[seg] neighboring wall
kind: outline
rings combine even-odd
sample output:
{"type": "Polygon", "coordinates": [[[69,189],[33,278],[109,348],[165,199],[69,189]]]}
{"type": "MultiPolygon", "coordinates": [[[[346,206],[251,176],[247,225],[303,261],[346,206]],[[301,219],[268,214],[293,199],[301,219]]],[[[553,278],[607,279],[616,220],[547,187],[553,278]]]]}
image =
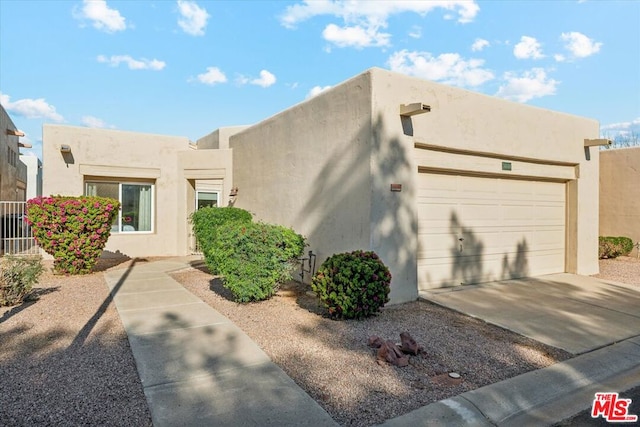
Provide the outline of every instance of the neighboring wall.
{"type": "Polygon", "coordinates": [[[14,135],[8,135],[7,131],[16,131],[18,130],[12,121],[4,108],[0,105],[0,200],[5,201],[21,201],[25,200],[27,176],[26,166],[19,160],[19,137],[14,135]]]}
{"type": "Polygon", "coordinates": [[[613,149],[600,151],[600,236],[625,236],[631,238],[635,244],[640,242],[640,147],[613,149]]]}
{"type": "Polygon", "coordinates": [[[27,173],[26,200],[42,195],[42,163],[37,156],[21,155],[20,160],[26,165],[27,173]]]}
{"type": "Polygon", "coordinates": [[[98,180],[108,178],[116,178],[122,181],[155,182],[155,228],[153,232],[129,234],[112,234],[107,243],[106,249],[112,251],[119,250],[128,256],[155,256],[186,255],[187,245],[186,194],[180,189],[187,185],[178,166],[178,151],[190,150],[188,138],[119,131],[55,125],[43,126],[43,178],[45,195],[82,195],[84,191],[84,178],[98,180]],[[64,144],[71,148],[71,153],[61,153],[59,147],[64,144]]]}
{"type": "Polygon", "coordinates": [[[229,149],[229,138],[243,130],[248,128],[250,126],[230,126],[217,129],[209,134],[197,140],[197,150],[210,149],[229,149]]]}

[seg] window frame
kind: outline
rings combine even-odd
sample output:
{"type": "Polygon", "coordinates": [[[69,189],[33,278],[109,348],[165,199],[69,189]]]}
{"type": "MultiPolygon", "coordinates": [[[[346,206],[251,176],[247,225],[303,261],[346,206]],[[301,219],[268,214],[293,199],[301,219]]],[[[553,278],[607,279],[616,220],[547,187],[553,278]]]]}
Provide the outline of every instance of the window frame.
{"type": "Polygon", "coordinates": [[[103,183],[118,184],[118,200],[120,204],[117,217],[116,223],[118,226],[117,232],[112,229],[111,234],[127,235],[138,234],[155,234],[156,201],[155,198],[155,181],[139,180],[141,181],[131,180],[107,179],[84,179],[84,195],[88,197],[87,190],[87,184],[98,184],[103,183]],[[122,222],[123,206],[122,200],[123,194],[123,185],[148,186],[150,187],[151,205],[150,216],[150,230],[144,230],[140,231],[136,230],[132,231],[124,231],[122,222]]]}
{"type": "Polygon", "coordinates": [[[197,212],[198,208],[198,196],[201,192],[202,193],[216,194],[216,207],[220,207],[220,198],[221,192],[218,190],[196,190],[195,193],[195,204],[194,208],[197,212]]]}

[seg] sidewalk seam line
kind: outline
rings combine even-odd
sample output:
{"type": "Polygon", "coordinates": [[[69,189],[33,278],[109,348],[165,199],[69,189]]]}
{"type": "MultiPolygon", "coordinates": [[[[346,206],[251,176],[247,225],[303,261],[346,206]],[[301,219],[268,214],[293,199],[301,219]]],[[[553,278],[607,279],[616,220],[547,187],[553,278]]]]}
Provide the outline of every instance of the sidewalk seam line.
{"type": "Polygon", "coordinates": [[[139,333],[134,333],[134,339],[138,336],[144,336],[153,334],[157,334],[166,332],[183,330],[190,329],[201,328],[209,326],[218,325],[231,324],[231,321],[225,322],[219,322],[211,323],[200,325],[189,326],[183,327],[179,327],[154,331],[139,333]]]}
{"type": "Polygon", "coordinates": [[[125,312],[142,311],[147,310],[160,309],[170,307],[175,307],[191,305],[198,304],[207,304],[202,301],[197,301],[195,302],[186,303],[167,305],[155,306],[151,307],[147,307],[132,309],[121,309],[117,307],[117,302],[116,304],[116,308],[117,308],[119,312],[125,312]]]}

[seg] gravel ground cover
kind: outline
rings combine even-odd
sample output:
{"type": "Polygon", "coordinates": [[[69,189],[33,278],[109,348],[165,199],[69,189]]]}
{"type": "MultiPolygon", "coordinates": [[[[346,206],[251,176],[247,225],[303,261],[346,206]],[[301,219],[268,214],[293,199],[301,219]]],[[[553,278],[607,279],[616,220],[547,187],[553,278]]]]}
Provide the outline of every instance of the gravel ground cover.
{"type": "Polygon", "coordinates": [[[640,287],[640,259],[636,256],[624,256],[613,259],[600,260],[599,264],[600,274],[593,276],[595,277],[636,286],[640,287]]]}
{"type": "MultiPolygon", "coordinates": [[[[270,300],[256,304],[240,305],[230,301],[228,293],[205,271],[193,268],[174,273],[173,277],[192,292],[236,323],[250,336],[304,389],[326,409],[339,424],[347,426],[368,426],[407,412],[420,406],[569,358],[570,354],[429,303],[420,301],[385,308],[381,315],[364,321],[333,321],[324,317],[315,297],[303,286],[291,283],[270,300]],[[367,347],[368,336],[375,335],[398,342],[402,331],[408,331],[426,351],[412,358],[408,367],[400,368],[376,363],[375,351],[367,347]],[[459,372],[461,380],[449,379],[448,372],[459,372]]],[[[101,272],[79,277],[63,277],[45,273],[37,286],[38,299],[16,307],[0,307],[0,426],[34,425],[63,426],[81,425],[150,426],[151,419],[126,336],[114,305],[111,301],[101,272]]],[[[640,285],[640,261],[629,257],[602,261],[600,278],[640,285]]],[[[116,266],[101,260],[97,270],[126,267],[128,262],[116,266]]]]}
{"type": "Polygon", "coordinates": [[[47,271],[36,286],[39,300],[12,307],[0,307],[0,426],[97,426],[151,426],[151,418],[127,337],[115,307],[111,300],[101,272],[75,277],[56,276],[47,271]]]}

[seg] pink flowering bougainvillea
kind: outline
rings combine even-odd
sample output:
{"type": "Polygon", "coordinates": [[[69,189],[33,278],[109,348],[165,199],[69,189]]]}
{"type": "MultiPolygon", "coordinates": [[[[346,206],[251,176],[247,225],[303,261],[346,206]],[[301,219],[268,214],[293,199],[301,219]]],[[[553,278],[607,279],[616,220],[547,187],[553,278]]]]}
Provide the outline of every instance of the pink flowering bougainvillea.
{"type": "Polygon", "coordinates": [[[31,226],[35,239],[43,250],[54,257],[54,271],[59,274],[83,274],[90,273],[105,245],[110,234],[112,222],[117,214],[120,206],[118,201],[107,198],[83,196],[77,197],[65,196],[36,197],[27,202],[27,222],[31,226]]]}

